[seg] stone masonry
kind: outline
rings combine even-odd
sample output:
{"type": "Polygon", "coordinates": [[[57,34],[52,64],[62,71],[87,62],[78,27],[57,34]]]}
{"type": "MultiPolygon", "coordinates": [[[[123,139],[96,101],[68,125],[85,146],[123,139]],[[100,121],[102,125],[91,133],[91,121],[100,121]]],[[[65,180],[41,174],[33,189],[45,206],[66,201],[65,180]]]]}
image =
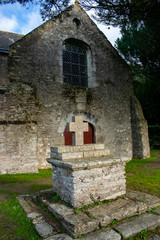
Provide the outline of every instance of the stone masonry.
{"type": "Polygon", "coordinates": [[[117,159],[113,158],[109,158],[110,151],[104,149],[104,144],[89,144],[91,145],[75,146],[67,146],[51,147],[51,158],[46,160],[52,165],[53,169],[53,191],[59,195],[61,199],[67,202],[74,207],[79,207],[83,205],[90,204],[94,202],[102,201],[108,199],[113,199],[117,197],[125,194],[126,190],[125,167],[125,163],[130,159],[120,158],[117,159]]]}
{"type": "MultiPolygon", "coordinates": [[[[85,234],[82,239],[87,240],[116,240],[124,238],[127,239],[133,237],[142,231],[154,229],[160,225],[160,208],[155,208],[160,206],[160,199],[157,198],[145,193],[132,191],[133,190],[127,190],[126,195],[120,198],[107,202],[103,202],[91,205],[81,211],[75,209],[71,207],[64,205],[62,201],[57,202],[50,197],[54,194],[52,190],[48,189],[29,195],[22,195],[17,197],[20,204],[30,220],[31,220],[38,234],[45,240],[57,240],[63,239],[70,240],[74,238],[78,239],[79,234],[85,234]],[[48,219],[48,214],[46,214],[46,208],[60,220],[58,221],[50,215],[50,219],[48,219]],[[43,204],[43,209],[37,208],[35,200],[43,204]],[[116,218],[120,223],[112,225],[116,218]],[[62,224],[63,228],[60,230],[59,222],[62,224]],[[149,213],[145,211],[151,211],[149,213]],[[108,226],[111,222],[112,224],[108,226]],[[64,228],[66,233],[64,233],[64,228]]],[[[158,240],[160,233],[154,237],[152,232],[150,237],[146,239],[158,240]]]]}
{"type": "MultiPolygon", "coordinates": [[[[139,105],[134,96],[131,71],[126,63],[119,55],[103,34],[97,27],[81,7],[75,4],[62,13],[46,22],[25,36],[18,36],[15,43],[12,41],[13,45],[7,45],[8,50],[0,54],[0,68],[3,73],[0,77],[0,174],[11,173],[36,172],[40,168],[49,168],[50,166],[45,159],[49,157],[50,146],[59,146],[64,145],[65,139],[65,131],[74,116],[82,116],[84,121],[93,129],[93,144],[104,144],[109,150],[114,159],[132,159],[132,157],[149,157],[149,149],[147,125],[139,105]],[[86,52],[87,72],[87,84],[84,88],[76,85],[67,85],[64,80],[63,63],[63,50],[67,43],[83,46],[86,52]],[[74,24],[76,18],[80,23],[78,26],[74,24]]],[[[0,36],[0,40],[4,42],[2,36],[4,33],[0,36]]],[[[6,46],[0,44],[0,49],[6,46]]],[[[6,34],[7,37],[12,34],[6,34]]]]}

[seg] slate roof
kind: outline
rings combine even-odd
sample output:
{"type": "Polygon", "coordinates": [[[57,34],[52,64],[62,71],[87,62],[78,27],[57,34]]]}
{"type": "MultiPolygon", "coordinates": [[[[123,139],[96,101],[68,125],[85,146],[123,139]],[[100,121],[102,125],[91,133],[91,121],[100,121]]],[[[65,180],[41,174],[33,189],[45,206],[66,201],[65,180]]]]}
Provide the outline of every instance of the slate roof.
{"type": "Polygon", "coordinates": [[[9,51],[9,46],[11,45],[18,40],[24,36],[25,35],[19,34],[18,34],[10,32],[0,31],[0,52],[4,53],[8,53],[9,51]]]}

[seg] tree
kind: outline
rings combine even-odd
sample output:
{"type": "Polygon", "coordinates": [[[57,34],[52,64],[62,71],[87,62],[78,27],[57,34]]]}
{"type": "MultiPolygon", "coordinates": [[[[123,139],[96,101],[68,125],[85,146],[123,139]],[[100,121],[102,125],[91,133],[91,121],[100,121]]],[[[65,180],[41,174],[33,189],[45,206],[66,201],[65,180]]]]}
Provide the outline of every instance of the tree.
{"type": "MultiPolygon", "coordinates": [[[[110,25],[119,26],[126,25],[132,23],[137,23],[141,21],[150,21],[150,19],[157,18],[159,14],[160,5],[159,0],[79,0],[79,4],[88,10],[93,9],[96,11],[96,15],[98,20],[105,23],[110,25]]],[[[47,19],[51,17],[61,11],[66,7],[70,5],[72,1],[70,0],[15,0],[0,0],[0,4],[15,3],[17,2],[25,6],[27,3],[40,4],[41,12],[43,19],[47,19]]]]}
{"type": "Polygon", "coordinates": [[[49,19],[54,16],[61,12],[62,11],[67,7],[68,7],[71,2],[71,0],[0,0],[0,4],[11,4],[18,3],[25,7],[29,4],[31,3],[32,4],[39,5],[40,9],[40,12],[43,20],[49,19]]]}
{"type": "Polygon", "coordinates": [[[143,24],[137,28],[132,26],[127,28],[123,27],[121,31],[122,35],[121,39],[117,39],[116,43],[116,47],[121,54],[130,65],[133,73],[134,79],[135,93],[139,100],[141,104],[146,118],[150,124],[160,124],[160,117],[159,113],[160,105],[160,80],[159,82],[160,74],[160,36],[158,31],[159,25],[158,22],[154,28],[143,24]]]}

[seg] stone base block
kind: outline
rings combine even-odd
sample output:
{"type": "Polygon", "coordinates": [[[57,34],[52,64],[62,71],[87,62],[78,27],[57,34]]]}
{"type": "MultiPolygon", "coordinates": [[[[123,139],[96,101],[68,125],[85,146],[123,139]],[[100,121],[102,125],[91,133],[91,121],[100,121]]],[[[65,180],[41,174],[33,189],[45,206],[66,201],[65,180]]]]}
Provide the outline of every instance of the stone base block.
{"type": "Polygon", "coordinates": [[[119,196],[124,195],[126,191],[125,166],[125,161],[120,159],[111,159],[104,157],[100,158],[88,159],[82,159],[72,160],[65,162],[51,159],[47,161],[53,165],[53,191],[57,193],[60,197],[62,199],[67,202],[74,207],[79,207],[90,204],[94,202],[102,201],[108,199],[114,199],[119,196]]]}
{"type": "Polygon", "coordinates": [[[105,150],[104,144],[85,144],[87,145],[77,146],[63,146],[51,147],[51,151],[50,156],[52,159],[56,159],[64,161],[72,159],[76,159],[94,157],[101,157],[110,155],[110,151],[106,149],[105,150]]]}

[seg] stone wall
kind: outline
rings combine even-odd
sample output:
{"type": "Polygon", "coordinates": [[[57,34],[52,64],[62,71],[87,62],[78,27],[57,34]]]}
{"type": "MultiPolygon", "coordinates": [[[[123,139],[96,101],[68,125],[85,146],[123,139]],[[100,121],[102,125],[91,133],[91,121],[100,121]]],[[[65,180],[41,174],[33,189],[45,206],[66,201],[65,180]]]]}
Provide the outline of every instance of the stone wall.
{"type": "Polygon", "coordinates": [[[111,155],[118,157],[124,156],[132,158],[132,144],[130,103],[130,99],[133,94],[132,78],[130,70],[126,64],[88,16],[81,8],[75,5],[55,18],[48,21],[21,39],[11,46],[9,56],[9,83],[7,91],[5,95],[5,102],[1,103],[0,120],[9,123],[17,121],[32,122],[37,123],[37,159],[39,163],[39,168],[47,168],[49,166],[45,159],[49,156],[49,146],[64,145],[64,131],[67,123],[71,121],[73,116],[78,115],[82,115],[84,120],[89,122],[94,126],[95,132],[95,143],[104,143],[107,148],[111,150],[111,155]],[[85,89],[71,86],[64,85],[63,80],[62,48],[65,40],[74,38],[83,41],[88,47],[88,56],[89,88],[85,89]],[[76,17],[81,21],[79,28],[72,23],[76,17]]]}
{"type": "Polygon", "coordinates": [[[1,86],[2,85],[6,85],[7,83],[7,70],[8,70],[7,68],[8,54],[4,53],[0,53],[0,88],[1,86]]]}
{"type": "Polygon", "coordinates": [[[26,126],[26,124],[19,122],[15,122],[11,124],[11,123],[7,125],[4,123],[0,122],[0,155],[1,159],[0,164],[0,174],[7,174],[18,173],[25,172],[23,173],[34,172],[38,172],[37,147],[37,128],[36,124],[34,124],[26,126]]]}
{"type": "Polygon", "coordinates": [[[38,105],[38,101],[36,101],[35,93],[33,88],[25,84],[13,84],[8,86],[3,94],[0,94],[0,150],[0,174],[15,173],[38,172],[38,149],[37,151],[38,139],[37,123],[35,117],[39,109],[38,105]]]}

